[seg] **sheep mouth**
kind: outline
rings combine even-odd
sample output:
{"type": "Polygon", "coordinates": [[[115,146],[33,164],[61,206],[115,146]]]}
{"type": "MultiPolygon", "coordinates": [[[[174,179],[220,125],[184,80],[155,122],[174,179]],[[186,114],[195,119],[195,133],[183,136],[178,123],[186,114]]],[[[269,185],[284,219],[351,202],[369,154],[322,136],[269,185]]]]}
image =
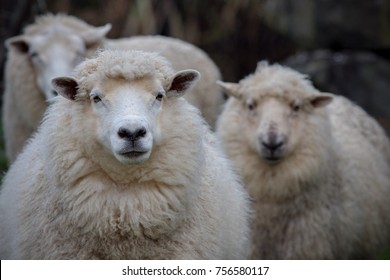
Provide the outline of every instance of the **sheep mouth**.
{"type": "Polygon", "coordinates": [[[142,163],[148,159],[150,155],[151,150],[137,150],[129,149],[125,149],[118,152],[116,152],[115,155],[116,159],[125,164],[138,164],[142,163]]]}
{"type": "Polygon", "coordinates": [[[264,152],[264,150],[261,154],[261,158],[267,163],[272,165],[280,163],[283,159],[283,157],[282,153],[276,152],[278,153],[272,152],[274,153],[268,152],[264,152]]]}
{"type": "Polygon", "coordinates": [[[281,162],[282,161],[282,157],[271,155],[272,156],[268,156],[264,157],[264,159],[267,163],[272,164],[277,164],[281,162]]]}
{"type": "Polygon", "coordinates": [[[144,155],[148,152],[146,151],[130,151],[128,152],[124,152],[120,153],[120,155],[128,158],[136,158],[144,155]]]}
{"type": "Polygon", "coordinates": [[[280,163],[283,159],[285,155],[284,151],[280,149],[279,149],[276,151],[271,151],[267,149],[262,149],[260,153],[260,157],[267,163],[271,165],[274,165],[280,163]]]}

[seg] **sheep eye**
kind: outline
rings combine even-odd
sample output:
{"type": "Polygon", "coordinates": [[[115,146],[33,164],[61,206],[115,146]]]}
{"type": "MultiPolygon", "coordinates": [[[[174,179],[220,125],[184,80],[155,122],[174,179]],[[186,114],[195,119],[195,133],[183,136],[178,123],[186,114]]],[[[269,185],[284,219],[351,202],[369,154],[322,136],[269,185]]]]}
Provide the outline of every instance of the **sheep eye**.
{"type": "Polygon", "coordinates": [[[161,101],[163,98],[163,94],[162,93],[158,93],[156,96],[156,100],[161,101]]]}
{"type": "Polygon", "coordinates": [[[294,104],[292,105],[292,109],[294,112],[298,112],[301,108],[302,107],[298,104],[294,104]]]}
{"type": "Polygon", "coordinates": [[[299,112],[301,109],[301,102],[298,100],[293,100],[290,104],[291,110],[294,112],[299,112]]]}
{"type": "Polygon", "coordinates": [[[32,52],[29,54],[31,58],[35,58],[38,57],[38,53],[36,52],[32,52]]]}
{"type": "Polygon", "coordinates": [[[94,97],[93,95],[93,99],[92,97],[94,103],[98,103],[98,102],[102,101],[100,97],[96,95],[94,97]]]}
{"type": "Polygon", "coordinates": [[[253,111],[256,107],[256,102],[252,100],[249,100],[247,103],[247,108],[251,111],[253,111]]]}

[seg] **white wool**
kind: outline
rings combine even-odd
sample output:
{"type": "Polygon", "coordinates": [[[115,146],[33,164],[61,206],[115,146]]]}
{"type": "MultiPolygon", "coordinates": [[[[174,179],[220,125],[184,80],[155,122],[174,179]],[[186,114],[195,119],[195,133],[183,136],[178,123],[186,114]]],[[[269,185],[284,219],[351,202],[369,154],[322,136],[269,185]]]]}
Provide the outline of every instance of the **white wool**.
{"type": "Polygon", "coordinates": [[[142,78],[148,76],[156,76],[162,83],[164,88],[168,88],[174,73],[169,61],[156,53],[147,53],[139,56],[140,51],[130,50],[125,51],[121,50],[112,50],[109,52],[101,51],[97,53],[97,56],[92,59],[87,59],[80,67],[76,67],[74,73],[81,81],[81,89],[92,89],[93,86],[96,80],[100,79],[109,78],[113,79],[117,78],[121,78],[129,81],[142,78]],[[123,60],[125,56],[127,60],[123,60]]]}

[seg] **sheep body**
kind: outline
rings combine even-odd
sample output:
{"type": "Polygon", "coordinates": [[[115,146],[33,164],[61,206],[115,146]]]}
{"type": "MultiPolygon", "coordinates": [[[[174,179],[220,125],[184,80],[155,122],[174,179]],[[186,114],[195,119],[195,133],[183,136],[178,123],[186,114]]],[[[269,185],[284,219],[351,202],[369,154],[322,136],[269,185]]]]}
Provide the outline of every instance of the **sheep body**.
{"type": "MultiPolygon", "coordinates": [[[[176,75],[167,61],[158,55],[135,51],[103,51],[95,58],[87,60],[76,69],[75,78],[57,78],[57,90],[64,96],[73,90],[65,83],[76,81],[77,94],[70,97],[71,101],[59,96],[49,108],[39,129],[6,174],[0,196],[0,255],[2,259],[183,259],[239,259],[247,257],[249,244],[248,205],[247,194],[220,149],[218,142],[203,121],[198,110],[180,96],[195,75],[194,71],[176,75]],[[156,114],[156,119],[144,134],[153,136],[153,144],[149,158],[137,163],[127,163],[133,156],[119,155],[108,144],[106,135],[121,143],[125,141],[121,131],[110,133],[112,126],[106,127],[105,122],[111,120],[111,116],[124,117],[121,110],[131,113],[125,123],[131,126],[134,122],[130,115],[138,109],[132,105],[141,98],[147,98],[146,106],[156,114]],[[162,100],[154,102],[154,90],[163,87],[166,93],[162,100]],[[104,92],[105,96],[96,101],[96,94],[104,92]],[[117,94],[125,94],[127,98],[116,100],[117,94]],[[62,93],[60,87],[67,87],[62,93]]],[[[125,142],[126,150],[134,142],[125,142]]]]}
{"type": "Polygon", "coordinates": [[[220,83],[231,96],[217,124],[217,131],[226,152],[242,176],[248,191],[254,201],[255,220],[253,227],[253,247],[252,258],[269,259],[332,259],[371,258],[389,245],[390,237],[390,179],[389,142],[383,129],[361,109],[344,98],[318,92],[304,76],[290,69],[277,65],[270,66],[266,63],[260,63],[256,72],[244,79],[238,84],[220,83]]]}

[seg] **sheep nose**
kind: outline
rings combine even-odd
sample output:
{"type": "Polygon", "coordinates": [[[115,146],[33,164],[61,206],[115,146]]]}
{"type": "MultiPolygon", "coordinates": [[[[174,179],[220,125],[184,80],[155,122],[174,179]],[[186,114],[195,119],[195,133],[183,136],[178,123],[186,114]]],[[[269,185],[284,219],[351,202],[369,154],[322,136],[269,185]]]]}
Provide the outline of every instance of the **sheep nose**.
{"type": "Polygon", "coordinates": [[[284,145],[284,141],[283,140],[279,141],[274,140],[276,141],[270,141],[268,142],[262,141],[262,145],[271,152],[273,152],[275,151],[284,145]]]}
{"type": "Polygon", "coordinates": [[[147,131],[145,127],[141,127],[134,130],[131,130],[127,128],[121,127],[118,131],[117,133],[119,137],[120,138],[132,141],[136,141],[140,139],[141,138],[145,137],[145,136],[147,133],[147,131]]]}

